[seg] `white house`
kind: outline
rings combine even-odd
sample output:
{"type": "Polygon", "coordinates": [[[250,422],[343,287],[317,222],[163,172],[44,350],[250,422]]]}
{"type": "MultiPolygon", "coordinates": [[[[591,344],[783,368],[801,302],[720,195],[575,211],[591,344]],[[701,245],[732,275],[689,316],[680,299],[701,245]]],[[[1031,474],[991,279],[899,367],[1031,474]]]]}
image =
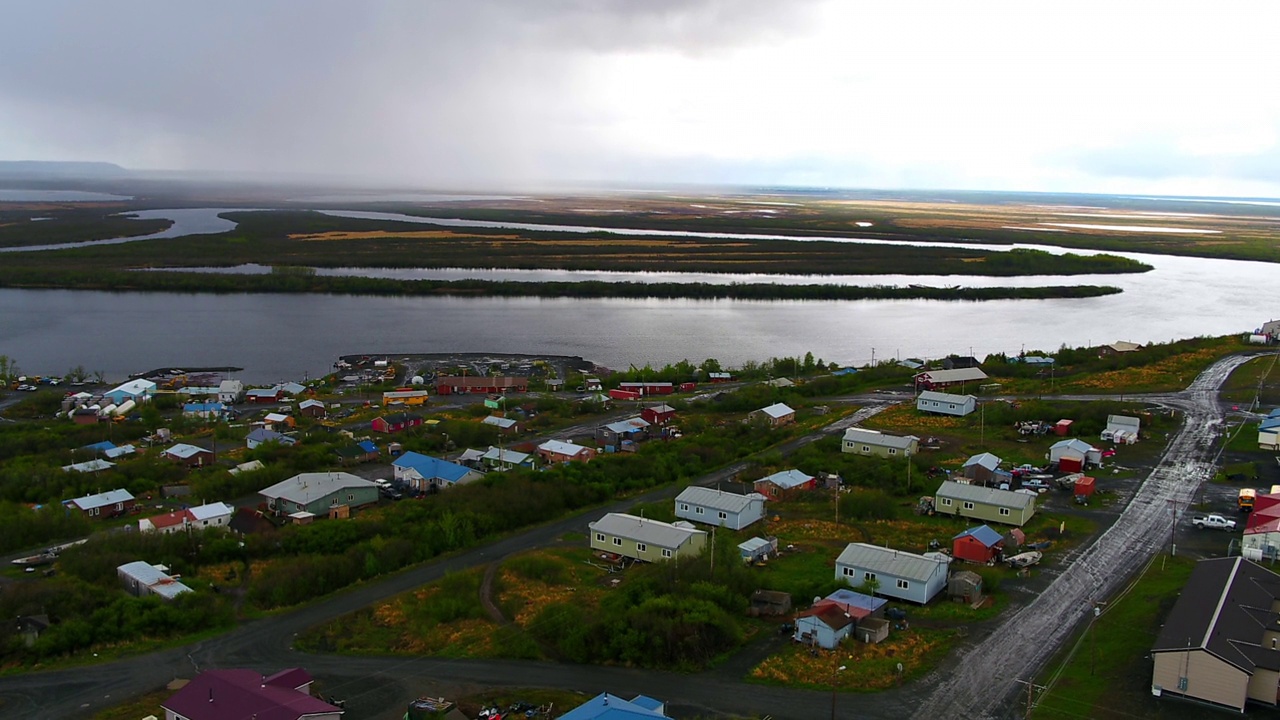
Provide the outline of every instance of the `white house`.
{"type": "Polygon", "coordinates": [[[740,530],[762,519],[764,515],[765,497],[757,492],[744,495],[697,486],[691,486],[682,491],[675,500],[675,513],[676,517],[702,523],[740,530]]]}
{"type": "Polygon", "coordinates": [[[966,416],[974,412],[977,406],[977,399],[971,395],[958,395],[934,391],[922,391],[917,398],[917,409],[922,412],[959,416],[966,416]]]}
{"type": "Polygon", "coordinates": [[[193,590],[167,574],[167,568],[150,564],[142,561],[135,561],[117,567],[118,577],[129,592],[140,597],[153,594],[170,601],[178,595],[193,590]]]}
{"type": "Polygon", "coordinates": [[[948,575],[947,561],[864,543],[850,543],[836,561],[835,578],[855,587],[873,585],[876,594],[908,601],[925,604],[945,589],[948,575]]]}
{"type": "Polygon", "coordinates": [[[233,380],[222,380],[218,388],[218,401],[224,404],[232,404],[240,402],[244,397],[245,389],[242,381],[231,379],[233,380]]]}

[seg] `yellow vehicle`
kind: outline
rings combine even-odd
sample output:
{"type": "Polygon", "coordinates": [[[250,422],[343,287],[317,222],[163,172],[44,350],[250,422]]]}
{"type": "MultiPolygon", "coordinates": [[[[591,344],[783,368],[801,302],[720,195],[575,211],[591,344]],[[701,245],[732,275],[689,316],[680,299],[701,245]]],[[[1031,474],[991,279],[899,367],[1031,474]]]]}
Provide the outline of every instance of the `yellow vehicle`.
{"type": "Polygon", "coordinates": [[[1251,488],[1244,488],[1239,491],[1237,500],[1239,512],[1249,512],[1253,510],[1256,498],[1256,490],[1251,488]]]}

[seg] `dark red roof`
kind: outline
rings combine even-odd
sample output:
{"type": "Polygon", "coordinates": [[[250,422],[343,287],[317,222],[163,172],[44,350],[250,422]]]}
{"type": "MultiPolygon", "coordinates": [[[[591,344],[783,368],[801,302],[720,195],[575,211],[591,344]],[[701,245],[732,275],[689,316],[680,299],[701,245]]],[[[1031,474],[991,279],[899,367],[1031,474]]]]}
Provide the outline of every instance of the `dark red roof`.
{"type": "MultiPolygon", "coordinates": [[[[199,675],[161,705],[166,709],[192,720],[237,720],[241,718],[255,718],[259,720],[297,720],[306,715],[325,713],[343,713],[341,709],[292,688],[267,683],[263,675],[253,670],[241,669],[207,671],[199,675]]],[[[272,679],[284,677],[285,685],[293,681],[295,669],[289,669],[273,675],[272,679]]]]}
{"type": "Polygon", "coordinates": [[[828,600],[821,600],[810,608],[798,614],[797,618],[806,617],[816,617],[834,630],[839,630],[855,622],[857,618],[846,612],[841,603],[828,600]]]}

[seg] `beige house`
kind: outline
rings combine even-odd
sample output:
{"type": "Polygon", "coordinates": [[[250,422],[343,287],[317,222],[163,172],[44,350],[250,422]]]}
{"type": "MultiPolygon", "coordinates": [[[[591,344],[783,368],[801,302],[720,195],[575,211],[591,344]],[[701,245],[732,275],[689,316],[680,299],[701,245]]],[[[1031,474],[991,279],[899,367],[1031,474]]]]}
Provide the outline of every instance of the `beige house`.
{"type": "Polygon", "coordinates": [[[917,453],[919,438],[912,436],[898,436],[857,427],[847,429],[843,437],[842,452],[847,453],[884,457],[888,458],[909,457],[917,453]]]}
{"type": "Polygon", "coordinates": [[[1169,695],[1243,712],[1249,702],[1276,708],[1280,685],[1280,576],[1239,556],[1200,560],[1170,613],[1153,649],[1152,694],[1158,697],[1169,695]]]}
{"type": "Polygon", "coordinates": [[[655,562],[698,555],[707,543],[707,533],[697,529],[690,523],[679,521],[673,524],[626,514],[610,513],[589,525],[590,545],[593,551],[599,551],[637,560],[655,562]]]}

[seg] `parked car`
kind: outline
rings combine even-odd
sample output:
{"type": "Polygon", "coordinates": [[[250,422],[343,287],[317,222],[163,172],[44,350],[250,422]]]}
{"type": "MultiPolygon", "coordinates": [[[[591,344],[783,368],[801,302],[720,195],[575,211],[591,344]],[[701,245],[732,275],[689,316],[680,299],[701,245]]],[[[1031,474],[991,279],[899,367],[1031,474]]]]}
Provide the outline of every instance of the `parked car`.
{"type": "Polygon", "coordinates": [[[1041,479],[1027,479],[1022,484],[1022,488],[1031,489],[1041,493],[1050,489],[1048,483],[1041,479]]]}
{"type": "Polygon", "coordinates": [[[1212,528],[1210,529],[1234,530],[1236,526],[1236,522],[1219,514],[1209,514],[1205,515],[1195,516],[1192,521],[1194,526],[1200,529],[1212,528]]]}

